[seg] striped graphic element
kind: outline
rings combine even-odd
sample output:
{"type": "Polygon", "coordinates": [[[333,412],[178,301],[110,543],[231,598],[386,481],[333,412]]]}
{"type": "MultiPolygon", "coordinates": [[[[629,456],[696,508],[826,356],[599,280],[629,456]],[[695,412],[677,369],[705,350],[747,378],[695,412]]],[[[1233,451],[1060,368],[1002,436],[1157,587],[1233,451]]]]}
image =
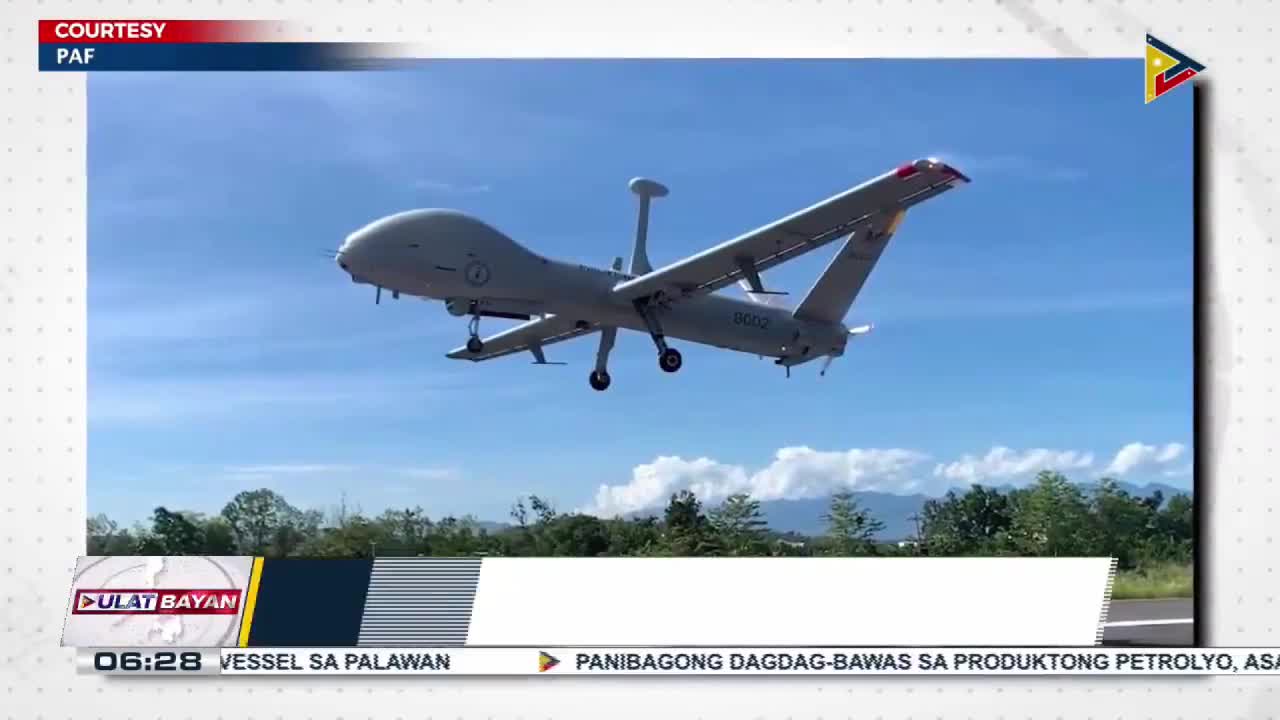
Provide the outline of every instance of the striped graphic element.
{"type": "Polygon", "coordinates": [[[465,558],[380,558],[375,560],[359,634],[358,645],[375,647],[420,646],[438,647],[461,646],[465,644],[480,575],[481,560],[465,558]]]}
{"type": "Polygon", "coordinates": [[[1106,628],[1116,575],[1118,570],[1118,558],[1111,558],[1104,594],[1102,601],[1099,623],[1097,628],[1095,644],[1102,645],[1106,628]]]}

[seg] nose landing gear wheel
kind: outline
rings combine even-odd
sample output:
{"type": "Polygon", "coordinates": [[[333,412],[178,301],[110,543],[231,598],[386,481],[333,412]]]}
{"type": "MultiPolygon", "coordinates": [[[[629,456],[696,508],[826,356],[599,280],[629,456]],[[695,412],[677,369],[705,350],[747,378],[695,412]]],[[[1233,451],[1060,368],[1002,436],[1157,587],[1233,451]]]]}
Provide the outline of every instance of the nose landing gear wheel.
{"type": "Polygon", "coordinates": [[[467,340],[466,346],[467,350],[472,353],[478,353],[482,351],[484,346],[483,342],[477,337],[473,336],[467,340]]]}
{"type": "Polygon", "coordinates": [[[672,348],[667,348],[660,353],[659,358],[659,364],[662,370],[669,373],[673,373],[679,370],[682,366],[682,358],[680,353],[676,350],[672,348]]]}
{"type": "Polygon", "coordinates": [[[595,390],[600,391],[604,391],[610,386],[611,380],[610,375],[605,371],[593,371],[589,377],[590,386],[595,390]]]}

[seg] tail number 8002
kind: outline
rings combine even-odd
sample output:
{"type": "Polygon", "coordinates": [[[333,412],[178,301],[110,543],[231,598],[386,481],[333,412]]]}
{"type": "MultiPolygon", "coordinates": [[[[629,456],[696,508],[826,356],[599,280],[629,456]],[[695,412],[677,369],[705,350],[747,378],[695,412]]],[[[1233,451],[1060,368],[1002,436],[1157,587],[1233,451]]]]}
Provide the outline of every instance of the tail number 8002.
{"type": "Polygon", "coordinates": [[[733,315],[733,323],[736,325],[751,327],[763,330],[767,329],[769,324],[769,318],[746,312],[735,312],[733,315]]]}

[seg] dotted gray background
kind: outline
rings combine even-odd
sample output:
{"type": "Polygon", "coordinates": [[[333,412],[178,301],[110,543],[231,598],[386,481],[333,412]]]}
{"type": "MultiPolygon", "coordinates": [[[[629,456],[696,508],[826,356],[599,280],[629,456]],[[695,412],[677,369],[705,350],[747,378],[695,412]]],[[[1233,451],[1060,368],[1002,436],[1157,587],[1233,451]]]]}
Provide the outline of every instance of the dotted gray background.
{"type": "MultiPolygon", "coordinates": [[[[615,1],[423,0],[4,0],[0,7],[0,134],[0,236],[0,718],[136,718],[493,719],[538,720],[566,716],[813,718],[825,719],[1061,718],[1240,718],[1279,715],[1278,678],[1157,679],[787,678],[662,678],[400,679],[202,678],[183,682],[75,676],[72,651],[58,646],[75,556],[84,548],[86,425],[86,213],[85,78],[74,74],[36,73],[36,20],[40,17],[298,19],[293,37],[320,40],[382,40],[412,43],[420,55],[474,56],[1140,57],[1148,30],[1206,64],[1210,102],[1209,259],[1202,277],[1208,288],[1208,442],[1199,447],[1206,473],[1199,503],[1211,525],[1204,576],[1213,593],[1205,616],[1208,641],[1222,646],[1280,646],[1276,527],[1275,415],[1276,169],[1275,25],[1280,18],[1274,0],[796,0],[615,1]]],[[[1136,166],[1116,169],[1138,182],[1159,182],[1136,166]]],[[[1133,101],[1142,103],[1143,81],[1135,67],[1133,101]]]]}

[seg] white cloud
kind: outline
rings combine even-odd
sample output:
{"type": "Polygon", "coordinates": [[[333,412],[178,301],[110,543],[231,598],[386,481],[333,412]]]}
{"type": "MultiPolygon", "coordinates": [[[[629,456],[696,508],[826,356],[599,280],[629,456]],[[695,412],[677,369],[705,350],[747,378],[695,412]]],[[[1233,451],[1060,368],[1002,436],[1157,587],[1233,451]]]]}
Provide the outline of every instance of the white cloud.
{"type": "MultiPolygon", "coordinates": [[[[303,481],[291,488],[332,487],[333,483],[358,481],[365,492],[417,493],[433,484],[444,482],[460,482],[464,477],[458,468],[430,466],[401,466],[365,463],[349,464],[321,463],[269,463],[261,464],[226,466],[211,472],[221,483],[233,483],[242,488],[261,487],[279,488],[285,483],[292,481],[303,481]]],[[[188,468],[180,473],[187,476],[200,474],[202,469],[188,468]]]]}
{"type": "Polygon", "coordinates": [[[1126,445],[1119,450],[1103,473],[1117,477],[1146,472],[1159,471],[1168,476],[1172,472],[1176,475],[1186,467],[1182,461],[1186,448],[1178,443],[1171,443],[1161,446],[1147,445],[1137,441],[1126,445]]]}
{"type": "Polygon", "coordinates": [[[277,463],[275,464],[263,464],[228,466],[216,471],[216,476],[221,483],[233,483],[242,488],[272,486],[285,481],[303,479],[309,481],[313,481],[349,472],[355,468],[349,465],[310,463],[277,463]]]}
{"type": "MultiPolygon", "coordinates": [[[[1019,450],[997,445],[982,455],[966,454],[951,462],[935,464],[931,473],[925,463],[930,459],[927,453],[910,449],[853,449],[845,451],[821,451],[806,447],[779,448],[770,464],[753,472],[741,465],[724,463],[707,457],[690,459],[667,455],[633,468],[630,483],[599,486],[591,504],[583,512],[606,517],[662,507],[676,491],[690,490],[706,504],[717,504],[733,493],[745,493],[760,501],[827,497],[840,489],[937,495],[957,486],[976,484],[999,484],[1026,485],[1042,470],[1054,470],[1082,481],[1095,475],[1095,454],[1091,451],[1038,448],[1019,450]]],[[[1166,470],[1165,475],[1184,472],[1183,446],[1173,443],[1159,447],[1134,444],[1122,448],[1112,466],[1122,461],[1126,471],[1138,469],[1166,470]]]]}
{"type": "Polygon", "coordinates": [[[410,467],[410,468],[397,468],[397,473],[409,479],[440,482],[441,481],[457,481],[462,479],[462,474],[459,469],[447,467],[410,467]]]}
{"type": "Polygon", "coordinates": [[[304,274],[255,275],[199,281],[168,275],[143,281],[136,275],[114,275],[112,280],[95,280],[91,288],[88,319],[90,356],[95,370],[105,368],[123,371],[140,362],[151,376],[159,358],[166,374],[182,373],[190,367],[262,365],[264,359],[277,354],[321,354],[355,348],[382,348],[390,353],[427,343],[437,344],[441,351],[457,346],[465,335],[465,324],[445,313],[442,306],[406,296],[396,302],[384,297],[382,305],[375,308],[372,288],[358,287],[339,276],[339,270],[316,252],[314,265],[304,274]]]}
{"type": "Polygon", "coordinates": [[[476,381],[455,373],[417,371],[392,372],[373,370],[362,372],[237,373],[182,378],[98,377],[89,386],[89,420],[96,425],[162,425],[198,419],[243,422],[246,417],[267,420],[287,418],[338,418],[365,413],[390,413],[406,411],[405,397],[412,397],[420,410],[421,406],[476,381]]]}
{"type": "Polygon", "coordinates": [[[791,499],[826,496],[840,489],[908,489],[914,484],[910,472],[926,458],[925,454],[905,449],[854,449],[842,452],[820,451],[805,447],[788,447],[778,450],[770,465],[752,474],[742,465],[725,464],[705,457],[694,460],[665,456],[633,469],[631,482],[623,485],[601,485],[597,491],[593,504],[586,512],[603,516],[612,516],[660,506],[676,491],[688,489],[705,502],[716,503],[734,493],[746,493],[759,500],[791,499]]]}
{"type": "Polygon", "coordinates": [[[270,475],[291,475],[295,476],[366,472],[389,473],[409,478],[434,480],[455,479],[461,476],[457,468],[427,466],[412,466],[408,467],[360,464],[306,463],[277,463],[230,466],[224,471],[231,474],[270,475]]]}
{"type": "Polygon", "coordinates": [[[1059,450],[1040,448],[1019,451],[997,445],[983,456],[965,455],[953,462],[937,465],[934,469],[933,476],[966,485],[987,483],[993,481],[1001,482],[1024,479],[1042,470],[1051,470],[1063,472],[1088,469],[1094,464],[1094,457],[1092,453],[1073,450],[1059,450]]]}
{"type": "MultiPolygon", "coordinates": [[[[247,132],[270,139],[274,167],[302,164],[336,176],[352,171],[356,182],[379,181],[390,187],[412,187],[423,166],[443,176],[476,172],[483,181],[544,151],[524,135],[482,143],[457,142],[456,138],[477,135],[476,124],[513,122],[528,131],[537,124],[520,111],[489,112],[488,102],[429,75],[419,79],[387,72],[371,79],[364,73],[327,73],[325,78],[314,77],[283,79],[270,74],[234,83],[210,76],[193,83],[165,74],[144,82],[107,80],[94,82],[91,105],[97,126],[130,142],[129,150],[95,163],[92,184],[95,219],[122,222],[158,217],[173,218],[211,211],[207,189],[174,176],[172,156],[219,157],[225,163],[252,163],[254,159],[236,139],[247,132]],[[134,99],[157,94],[178,98],[160,112],[139,117],[134,99]],[[461,107],[463,112],[431,113],[431,107],[461,107]],[[302,114],[309,119],[304,123],[282,120],[286,116],[302,114]],[[400,130],[411,123],[418,130],[406,139],[400,130]],[[170,128],[201,127],[201,132],[169,132],[170,128]],[[314,151],[319,142],[327,151],[319,157],[314,151]],[[219,121],[210,125],[206,118],[216,115],[219,121]],[[478,154],[479,144],[493,152],[478,154]]],[[[438,183],[437,191],[450,186],[449,192],[483,192],[481,184],[438,183]]],[[[217,174],[201,179],[203,184],[228,182],[217,174]]],[[[219,194],[237,189],[227,185],[219,194]]]]}
{"type": "Polygon", "coordinates": [[[656,507],[678,490],[689,489],[706,501],[741,491],[747,487],[748,479],[745,469],[740,466],[722,464],[707,458],[688,460],[673,456],[661,456],[650,463],[637,466],[632,470],[632,481],[623,485],[602,485],[598,488],[593,505],[584,512],[606,517],[656,507]]]}
{"type": "Polygon", "coordinates": [[[341,472],[352,470],[352,466],[346,465],[320,464],[270,464],[266,465],[235,466],[227,469],[234,474],[270,474],[305,475],[341,472]]]}
{"type": "Polygon", "coordinates": [[[848,488],[867,490],[884,489],[888,487],[909,491],[914,485],[911,472],[928,457],[924,453],[903,449],[853,449],[842,452],[817,451],[807,447],[780,448],[771,464],[753,476],[751,494],[762,500],[787,498],[822,497],[838,490],[848,488]]]}

